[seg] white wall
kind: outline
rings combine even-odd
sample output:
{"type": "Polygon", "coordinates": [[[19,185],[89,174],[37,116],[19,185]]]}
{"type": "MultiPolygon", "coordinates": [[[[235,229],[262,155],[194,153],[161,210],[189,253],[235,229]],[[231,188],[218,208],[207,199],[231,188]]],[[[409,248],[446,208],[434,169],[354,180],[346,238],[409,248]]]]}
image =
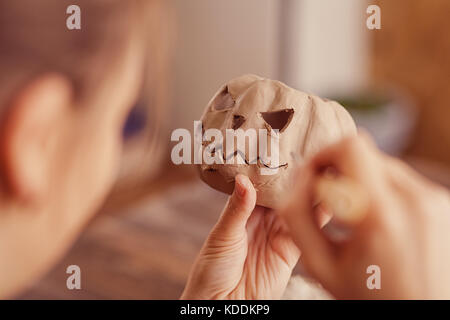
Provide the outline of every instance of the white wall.
{"type": "Polygon", "coordinates": [[[182,127],[191,128],[193,120],[199,118],[206,104],[217,89],[225,82],[232,78],[245,73],[255,73],[266,77],[279,79],[298,89],[326,96],[336,93],[351,93],[367,85],[368,38],[365,23],[367,2],[363,0],[174,0],[178,29],[172,93],[173,116],[170,124],[174,127],[182,127]]]}
{"type": "Polygon", "coordinates": [[[172,126],[192,128],[193,120],[198,119],[210,98],[221,85],[230,79],[245,73],[255,73],[266,77],[277,78],[278,48],[278,0],[174,0],[178,27],[174,75],[174,84],[172,94],[174,117],[172,121],[172,126]]]}
{"type": "Polygon", "coordinates": [[[290,85],[299,89],[321,95],[344,94],[350,94],[365,87],[368,81],[368,64],[369,36],[366,26],[366,10],[368,3],[364,0],[284,0],[281,11],[284,18],[281,21],[283,31],[282,36],[283,47],[288,49],[281,51],[280,78],[290,85]]]}

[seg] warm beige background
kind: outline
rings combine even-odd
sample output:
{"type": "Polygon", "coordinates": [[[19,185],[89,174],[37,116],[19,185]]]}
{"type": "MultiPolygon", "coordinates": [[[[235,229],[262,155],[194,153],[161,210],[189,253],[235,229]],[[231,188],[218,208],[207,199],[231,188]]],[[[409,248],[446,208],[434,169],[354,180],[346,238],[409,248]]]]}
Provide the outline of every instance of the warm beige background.
{"type": "Polygon", "coordinates": [[[419,157],[432,159],[450,167],[450,0],[431,0],[427,1],[411,0],[381,0],[377,2],[381,8],[382,14],[382,30],[373,33],[373,74],[376,81],[379,85],[393,84],[402,88],[411,95],[420,111],[418,125],[415,135],[412,140],[411,153],[419,157]]]}
{"type": "MultiPolygon", "coordinates": [[[[223,82],[242,73],[251,72],[270,77],[282,79],[292,85],[322,93],[336,89],[347,90],[370,83],[372,74],[378,85],[392,84],[403,88],[411,93],[421,111],[418,127],[410,153],[429,159],[415,162],[429,178],[450,186],[450,176],[430,159],[450,164],[450,92],[449,88],[450,26],[450,0],[391,0],[379,1],[382,12],[382,30],[366,34],[364,0],[174,0],[179,28],[171,96],[174,98],[170,123],[171,128],[192,126],[192,120],[197,119],[211,96],[223,82]]],[[[177,299],[183,289],[190,266],[225,202],[226,197],[200,182],[192,166],[169,166],[160,169],[159,178],[146,188],[136,190],[119,205],[108,207],[87,229],[71,250],[47,275],[47,276],[18,298],[61,299],[177,299]],[[82,291],[71,291],[66,289],[66,267],[72,264],[78,264],[82,270],[82,291]]]]}
{"type": "Polygon", "coordinates": [[[281,40],[280,51],[280,79],[293,87],[322,96],[327,96],[351,94],[366,87],[369,82],[369,31],[366,27],[366,9],[369,2],[365,0],[289,0],[280,2],[282,14],[280,36],[281,40]]]}
{"type": "Polygon", "coordinates": [[[245,73],[255,73],[265,77],[280,79],[289,85],[303,90],[323,95],[331,95],[337,92],[349,93],[367,85],[369,72],[368,59],[369,38],[365,26],[367,0],[282,0],[237,0],[219,1],[197,0],[173,0],[178,25],[173,77],[172,105],[173,117],[170,124],[174,127],[191,127],[193,119],[198,119],[203,109],[216,90],[224,83],[230,79],[245,73]]]}
{"type": "Polygon", "coordinates": [[[234,77],[246,73],[255,73],[268,77],[279,79],[296,88],[326,96],[341,92],[347,93],[362,88],[372,83],[386,87],[396,87],[411,95],[420,112],[410,151],[412,155],[450,165],[450,0],[423,1],[419,0],[380,0],[372,2],[363,0],[237,0],[219,1],[197,0],[175,0],[174,5],[177,16],[178,32],[173,77],[171,128],[182,127],[191,128],[193,119],[198,119],[205,105],[221,84],[234,77]],[[369,3],[377,3],[381,8],[382,30],[368,31],[365,26],[366,10],[369,3]]]}
{"type": "Polygon", "coordinates": [[[174,90],[172,98],[173,109],[175,113],[171,124],[175,127],[183,127],[192,128],[194,120],[199,119],[202,111],[213,94],[224,83],[230,79],[245,73],[256,73],[262,76],[274,78],[277,74],[278,22],[279,1],[273,0],[233,0],[221,1],[199,0],[174,0],[177,17],[178,30],[176,46],[174,73],[174,90]]]}

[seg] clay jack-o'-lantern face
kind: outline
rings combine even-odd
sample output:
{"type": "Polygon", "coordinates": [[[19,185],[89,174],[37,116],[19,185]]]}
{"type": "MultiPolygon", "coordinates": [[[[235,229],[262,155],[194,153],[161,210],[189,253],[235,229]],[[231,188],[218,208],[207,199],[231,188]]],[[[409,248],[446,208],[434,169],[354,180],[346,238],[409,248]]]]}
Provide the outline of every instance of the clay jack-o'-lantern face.
{"type": "MultiPolygon", "coordinates": [[[[334,101],[330,101],[295,90],[278,81],[266,79],[253,75],[244,75],[230,81],[219,90],[208,104],[204,113],[201,118],[203,130],[214,128],[220,130],[225,138],[227,129],[267,129],[269,140],[275,136],[278,142],[278,162],[275,167],[261,158],[254,161],[248,158],[250,147],[257,148],[257,146],[250,146],[249,143],[258,144],[258,140],[247,140],[244,150],[225,150],[223,154],[227,157],[242,157],[245,161],[235,161],[228,163],[201,164],[199,167],[202,180],[212,187],[223,192],[232,193],[234,186],[234,177],[240,173],[247,175],[257,191],[257,204],[271,208],[275,208],[279,206],[290,189],[293,173],[296,167],[308,157],[327,145],[338,140],[344,136],[356,133],[355,125],[351,117],[344,108],[334,101]],[[275,174],[261,174],[261,168],[276,170],[275,174]]],[[[209,147],[213,141],[205,142],[203,147],[209,147]]]]}

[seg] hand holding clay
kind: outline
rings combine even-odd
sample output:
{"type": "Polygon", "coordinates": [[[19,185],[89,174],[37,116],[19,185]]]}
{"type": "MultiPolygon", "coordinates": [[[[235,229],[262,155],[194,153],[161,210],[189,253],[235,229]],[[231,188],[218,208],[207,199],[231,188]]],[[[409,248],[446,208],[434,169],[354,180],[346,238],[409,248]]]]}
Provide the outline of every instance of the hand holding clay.
{"type": "Polygon", "coordinates": [[[302,260],[309,273],[337,298],[422,299],[450,299],[450,232],[450,196],[447,190],[428,181],[402,162],[382,154],[368,139],[361,137],[350,137],[321,151],[302,167],[290,201],[280,213],[285,219],[293,237],[302,252],[302,260]],[[365,212],[356,219],[340,219],[351,232],[344,242],[332,241],[320,227],[315,218],[314,198],[318,182],[322,181],[323,168],[335,167],[336,172],[361,188],[367,196],[368,203],[364,207],[365,212]],[[374,271],[376,277],[371,280],[374,271]]]}
{"type": "Polygon", "coordinates": [[[255,208],[256,192],[247,176],[238,175],[235,180],[236,186],[219,220],[209,235],[202,248],[191,271],[182,299],[278,299],[282,296],[291,275],[292,270],[297,263],[300,253],[288,232],[282,220],[276,213],[269,209],[257,206],[255,208]]]}
{"type": "Polygon", "coordinates": [[[276,208],[281,205],[294,184],[294,173],[296,168],[321,149],[349,135],[354,135],[356,131],[355,125],[351,117],[345,109],[337,103],[295,90],[278,81],[266,79],[253,75],[245,75],[230,81],[219,90],[208,104],[201,119],[204,131],[217,128],[225,138],[227,129],[240,130],[246,133],[248,129],[258,130],[252,139],[244,140],[244,144],[237,143],[227,150],[226,141],[208,141],[202,146],[222,163],[205,164],[200,165],[200,175],[202,180],[217,190],[231,194],[233,190],[235,176],[240,173],[249,177],[257,192],[256,204],[270,208],[276,208]],[[278,162],[263,146],[272,145],[275,141],[278,145],[278,162]],[[262,137],[257,133],[261,129],[267,129],[268,137],[262,137]],[[260,174],[264,169],[267,174],[260,174]]]}

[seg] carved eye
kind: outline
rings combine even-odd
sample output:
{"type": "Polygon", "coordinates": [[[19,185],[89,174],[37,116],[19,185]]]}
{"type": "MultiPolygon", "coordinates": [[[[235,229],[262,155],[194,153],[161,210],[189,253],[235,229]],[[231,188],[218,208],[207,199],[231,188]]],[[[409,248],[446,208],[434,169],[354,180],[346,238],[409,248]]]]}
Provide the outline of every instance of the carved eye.
{"type": "Polygon", "coordinates": [[[219,111],[229,109],[233,107],[235,103],[235,102],[231,95],[228,91],[228,87],[226,86],[216,97],[213,102],[212,105],[214,109],[219,111]]]}
{"type": "Polygon", "coordinates": [[[245,117],[240,115],[234,115],[233,118],[232,129],[235,130],[241,127],[242,125],[245,121],[245,117]]]}
{"type": "Polygon", "coordinates": [[[273,129],[277,129],[280,131],[278,132],[283,132],[288,126],[292,118],[294,113],[294,109],[282,109],[284,110],[266,112],[262,112],[260,113],[266,123],[273,129]]]}

